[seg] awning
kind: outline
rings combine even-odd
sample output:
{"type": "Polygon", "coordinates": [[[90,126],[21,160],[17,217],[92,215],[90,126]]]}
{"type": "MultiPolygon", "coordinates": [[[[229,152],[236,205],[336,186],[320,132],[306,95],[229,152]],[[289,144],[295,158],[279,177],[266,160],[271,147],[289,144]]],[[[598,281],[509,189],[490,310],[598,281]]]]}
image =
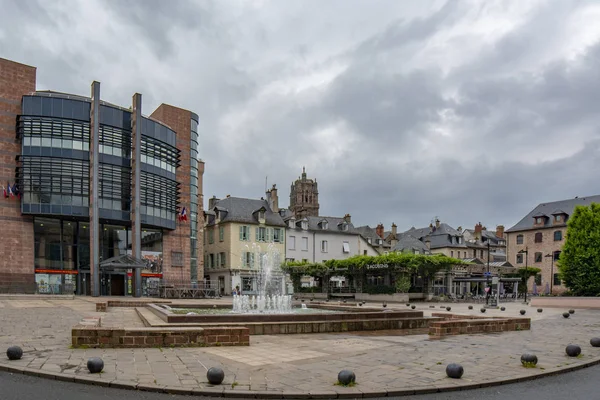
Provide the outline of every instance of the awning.
{"type": "Polygon", "coordinates": [[[145,268],[148,266],[144,260],[135,258],[131,255],[125,254],[123,255],[117,256],[101,261],[99,265],[100,269],[128,269],[145,268]]]}

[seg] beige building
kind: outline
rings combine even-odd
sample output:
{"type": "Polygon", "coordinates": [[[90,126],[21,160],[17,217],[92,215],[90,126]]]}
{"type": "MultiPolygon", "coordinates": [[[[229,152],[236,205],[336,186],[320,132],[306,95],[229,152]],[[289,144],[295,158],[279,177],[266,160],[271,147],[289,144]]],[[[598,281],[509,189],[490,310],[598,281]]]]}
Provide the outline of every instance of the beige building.
{"type": "Polygon", "coordinates": [[[600,195],[585,197],[540,204],[531,211],[518,223],[506,231],[507,245],[507,260],[517,268],[533,267],[541,269],[541,273],[528,281],[528,288],[530,292],[559,294],[566,290],[560,279],[557,264],[566,236],[568,220],[577,205],[589,206],[592,202],[600,203],[600,195]]]}
{"type": "Polygon", "coordinates": [[[219,284],[220,294],[229,295],[238,286],[243,294],[256,294],[259,286],[264,283],[260,274],[261,266],[272,266],[274,270],[272,284],[268,289],[274,292],[285,293],[285,279],[279,268],[285,256],[285,224],[280,215],[272,210],[277,208],[277,191],[274,187],[268,194],[268,200],[263,199],[257,200],[229,196],[221,200],[214,197],[209,200],[209,208],[206,212],[206,223],[204,239],[205,259],[205,280],[219,284]]]}

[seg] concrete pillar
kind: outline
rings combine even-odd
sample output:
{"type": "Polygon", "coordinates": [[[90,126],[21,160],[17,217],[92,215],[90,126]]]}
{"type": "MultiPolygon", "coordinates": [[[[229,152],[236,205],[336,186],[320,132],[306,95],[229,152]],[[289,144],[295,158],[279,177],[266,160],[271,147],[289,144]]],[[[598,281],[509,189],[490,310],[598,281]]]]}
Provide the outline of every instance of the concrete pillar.
{"type": "Polygon", "coordinates": [[[99,120],[100,98],[100,83],[95,81],[91,84],[90,130],[90,148],[89,152],[90,174],[89,216],[90,220],[90,275],[92,296],[96,297],[100,296],[100,281],[99,260],[100,256],[99,239],[100,230],[99,225],[99,187],[98,183],[99,179],[99,120]]]}
{"type": "MultiPolygon", "coordinates": [[[[141,137],[142,115],[142,98],[141,94],[137,93],[133,96],[132,114],[131,118],[132,130],[132,154],[131,159],[132,181],[132,202],[131,206],[132,236],[132,253],[135,258],[141,259],[141,219],[140,210],[141,204],[140,185],[141,163],[141,137]]],[[[133,293],[135,297],[142,297],[142,289],[141,268],[135,268],[133,276],[133,293]]]]}

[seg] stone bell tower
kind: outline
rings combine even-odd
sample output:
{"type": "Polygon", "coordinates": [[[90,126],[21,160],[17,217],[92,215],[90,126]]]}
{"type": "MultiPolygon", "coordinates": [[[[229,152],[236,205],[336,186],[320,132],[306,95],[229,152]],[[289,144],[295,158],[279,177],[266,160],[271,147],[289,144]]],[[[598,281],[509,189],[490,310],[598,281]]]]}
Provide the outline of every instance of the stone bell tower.
{"type": "Polygon", "coordinates": [[[319,216],[318,188],[316,179],[308,179],[306,174],[305,167],[303,167],[302,175],[291,185],[290,198],[290,204],[289,208],[294,214],[297,219],[307,216],[319,216]]]}

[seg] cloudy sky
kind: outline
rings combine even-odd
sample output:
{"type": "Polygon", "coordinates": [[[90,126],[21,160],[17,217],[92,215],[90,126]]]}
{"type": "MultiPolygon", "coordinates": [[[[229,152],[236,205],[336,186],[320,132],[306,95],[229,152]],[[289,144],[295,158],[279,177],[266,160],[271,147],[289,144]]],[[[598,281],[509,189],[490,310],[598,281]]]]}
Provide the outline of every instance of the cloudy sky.
{"type": "Polygon", "coordinates": [[[538,203],[600,193],[600,108],[600,2],[568,0],[464,1],[299,0],[137,1],[105,0],[67,1],[0,0],[0,56],[38,67],[38,88],[88,95],[91,80],[101,81],[104,100],[128,106],[135,91],[144,94],[145,115],[163,102],[194,110],[201,118],[200,156],[206,161],[204,197],[228,195],[258,198],[264,194],[265,177],[280,188],[281,204],[287,206],[290,184],[301,174],[302,165],[319,182],[321,215],[340,216],[350,212],[355,224],[397,223],[400,230],[428,225],[435,216],[454,226],[472,227],[479,221],[491,228],[498,224],[512,226],[538,203]]]}

